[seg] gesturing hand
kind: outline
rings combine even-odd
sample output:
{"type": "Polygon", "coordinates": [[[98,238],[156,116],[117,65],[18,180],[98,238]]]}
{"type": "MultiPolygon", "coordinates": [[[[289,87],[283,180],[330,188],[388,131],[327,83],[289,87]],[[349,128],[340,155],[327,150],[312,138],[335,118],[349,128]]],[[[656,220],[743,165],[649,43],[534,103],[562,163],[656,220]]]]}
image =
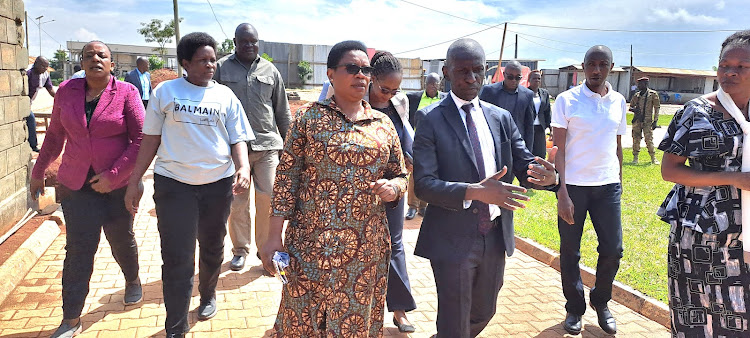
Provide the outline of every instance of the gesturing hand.
{"type": "Polygon", "coordinates": [[[535,161],[539,164],[529,164],[527,172],[529,176],[527,181],[542,186],[554,185],[557,180],[557,175],[555,171],[554,162],[558,148],[555,145],[549,152],[549,160],[545,160],[539,157],[535,157],[535,161]]]}
{"type": "Polygon", "coordinates": [[[506,209],[513,210],[520,208],[525,208],[525,205],[518,201],[527,201],[530,199],[528,196],[516,193],[517,192],[525,193],[527,191],[525,188],[500,181],[500,180],[508,171],[507,167],[503,167],[503,169],[478,183],[478,197],[477,199],[488,204],[494,204],[506,209]]]}

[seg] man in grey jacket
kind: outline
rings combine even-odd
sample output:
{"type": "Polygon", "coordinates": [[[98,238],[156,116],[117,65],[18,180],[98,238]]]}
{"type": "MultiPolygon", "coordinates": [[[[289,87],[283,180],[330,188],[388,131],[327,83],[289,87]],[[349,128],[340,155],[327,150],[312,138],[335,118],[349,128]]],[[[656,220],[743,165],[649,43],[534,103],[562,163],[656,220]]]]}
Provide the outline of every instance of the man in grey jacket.
{"type": "MultiPolygon", "coordinates": [[[[283,147],[283,143],[291,118],[288,102],[282,77],[274,64],[258,56],[259,42],[257,30],[251,24],[243,23],[236,28],[234,39],[235,52],[218,61],[214,78],[218,82],[229,87],[241,101],[255,135],[255,140],[249,142],[249,161],[251,172],[251,178],[255,183],[255,203],[256,215],[255,242],[258,252],[263,245],[267,236],[271,196],[276,168],[279,162],[279,152],[283,147]]],[[[250,191],[235,196],[231,209],[228,231],[233,244],[233,258],[229,267],[236,272],[244,268],[246,256],[249,254],[252,231],[252,222],[250,212],[250,191]]]]}

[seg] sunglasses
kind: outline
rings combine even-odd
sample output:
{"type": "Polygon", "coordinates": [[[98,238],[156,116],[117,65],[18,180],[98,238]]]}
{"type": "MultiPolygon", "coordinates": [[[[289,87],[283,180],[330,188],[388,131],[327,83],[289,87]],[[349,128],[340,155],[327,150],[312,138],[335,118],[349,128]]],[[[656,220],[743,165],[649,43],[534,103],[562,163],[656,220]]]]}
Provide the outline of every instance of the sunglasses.
{"type": "Polygon", "coordinates": [[[383,95],[390,95],[394,96],[398,94],[400,91],[399,89],[391,90],[383,88],[378,83],[377,85],[380,91],[383,95]]]}
{"type": "Polygon", "coordinates": [[[506,79],[511,80],[520,81],[523,77],[522,75],[512,76],[510,76],[506,75],[505,77],[506,79]]]}
{"type": "Polygon", "coordinates": [[[357,74],[361,71],[364,76],[371,76],[372,73],[374,69],[373,67],[367,66],[361,67],[355,64],[347,64],[343,65],[339,65],[334,68],[345,67],[347,73],[352,75],[356,75],[357,74]]]}

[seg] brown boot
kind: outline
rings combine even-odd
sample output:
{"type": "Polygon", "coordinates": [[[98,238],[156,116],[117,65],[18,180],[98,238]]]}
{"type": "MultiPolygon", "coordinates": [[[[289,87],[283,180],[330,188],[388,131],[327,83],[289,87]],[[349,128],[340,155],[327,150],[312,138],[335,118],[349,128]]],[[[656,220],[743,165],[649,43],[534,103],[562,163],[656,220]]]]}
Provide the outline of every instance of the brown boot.
{"type": "Polygon", "coordinates": [[[655,154],[650,154],[651,156],[651,163],[655,165],[659,165],[660,163],[661,162],[657,160],[655,154]]]}
{"type": "Polygon", "coordinates": [[[633,164],[637,164],[638,162],[638,153],[634,153],[633,156],[633,160],[630,162],[633,164]]]}

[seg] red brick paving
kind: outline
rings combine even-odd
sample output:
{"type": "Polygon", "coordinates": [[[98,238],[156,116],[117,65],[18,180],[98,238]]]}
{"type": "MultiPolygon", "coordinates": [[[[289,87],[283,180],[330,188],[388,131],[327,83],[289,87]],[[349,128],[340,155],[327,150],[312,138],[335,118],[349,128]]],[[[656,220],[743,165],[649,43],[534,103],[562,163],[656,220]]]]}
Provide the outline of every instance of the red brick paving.
{"type": "MultiPolygon", "coordinates": [[[[122,304],[124,283],[122,275],[103,236],[97,256],[89,294],[82,315],[84,332],[80,337],[135,337],[164,336],[163,325],[165,318],[160,278],[161,266],[159,239],[153,208],[152,187],[150,179],[134,226],[140,250],[141,277],[144,287],[144,300],[141,304],[127,307],[122,304]]],[[[497,313],[480,337],[560,337],[566,335],[561,325],[565,313],[559,272],[517,250],[507,263],[505,283],[498,300],[497,313]]],[[[187,337],[262,337],[270,332],[280,300],[281,284],[275,278],[263,276],[259,261],[251,253],[247,268],[239,272],[229,272],[228,265],[231,258],[231,243],[227,235],[224,268],[217,287],[218,315],[209,321],[197,321],[194,310],[190,316],[191,330],[187,337]]],[[[64,255],[65,234],[61,234],[54,242],[31,271],[0,307],[0,337],[48,337],[62,320],[60,279],[64,255]]],[[[421,217],[408,222],[404,235],[409,273],[418,309],[407,314],[418,331],[409,337],[429,337],[434,334],[437,304],[435,287],[429,261],[412,255],[421,217]]],[[[668,329],[613,301],[609,307],[618,320],[619,337],[669,337],[668,329]]],[[[600,337],[609,336],[597,326],[595,313],[589,310],[585,315],[583,337],[600,337]]],[[[385,337],[406,337],[393,326],[391,316],[387,314],[385,337]]],[[[197,288],[194,288],[191,309],[198,306],[197,288]]]]}

